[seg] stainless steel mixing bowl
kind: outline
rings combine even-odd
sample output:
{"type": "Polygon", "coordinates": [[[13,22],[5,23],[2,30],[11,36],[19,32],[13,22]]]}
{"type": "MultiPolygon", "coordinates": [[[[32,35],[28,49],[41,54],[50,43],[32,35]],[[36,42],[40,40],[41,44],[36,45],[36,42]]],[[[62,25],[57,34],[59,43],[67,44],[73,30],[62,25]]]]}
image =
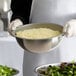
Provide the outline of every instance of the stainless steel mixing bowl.
{"type": "MultiPolygon", "coordinates": [[[[61,25],[49,23],[35,23],[31,24],[27,24],[18,28],[12,32],[13,36],[15,37],[22,40],[23,42],[24,47],[24,50],[29,51],[35,53],[39,53],[48,52],[54,49],[58,46],[62,39],[63,30],[62,32],[63,29],[63,27],[61,25]],[[59,31],[61,32],[61,34],[55,37],[44,39],[29,39],[18,37],[17,37],[16,32],[21,30],[30,29],[32,28],[49,28],[54,30],[59,31]]],[[[19,46],[22,46],[23,47],[22,45],[19,46]]]]}

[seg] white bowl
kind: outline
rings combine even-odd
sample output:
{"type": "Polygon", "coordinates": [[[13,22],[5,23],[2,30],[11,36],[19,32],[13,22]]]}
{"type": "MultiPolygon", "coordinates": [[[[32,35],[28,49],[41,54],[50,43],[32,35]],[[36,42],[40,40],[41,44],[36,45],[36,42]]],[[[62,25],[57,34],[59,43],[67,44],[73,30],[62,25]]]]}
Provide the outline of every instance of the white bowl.
{"type": "MultiPolygon", "coordinates": [[[[65,66],[67,68],[66,66],[70,66],[69,71],[67,71],[68,69],[67,70],[64,69],[64,73],[65,71],[68,72],[67,74],[71,71],[71,75],[70,76],[73,76],[73,74],[76,75],[75,71],[76,72],[76,62],[60,62],[60,63],[54,63],[54,64],[46,64],[46,65],[42,65],[38,67],[35,70],[36,73],[37,73],[38,76],[47,76],[47,75],[44,75],[45,72],[46,72],[47,69],[49,66],[59,66],[60,67],[60,69],[63,69],[65,66]]],[[[47,74],[50,72],[47,72],[47,74]]],[[[51,67],[50,67],[51,68],[51,67]]],[[[55,70],[54,71],[55,71],[55,70]]],[[[63,70],[62,70],[63,71],[63,70]]],[[[62,73],[63,74],[63,73],[62,73]]],[[[64,74],[65,74],[65,73],[64,74]]]]}

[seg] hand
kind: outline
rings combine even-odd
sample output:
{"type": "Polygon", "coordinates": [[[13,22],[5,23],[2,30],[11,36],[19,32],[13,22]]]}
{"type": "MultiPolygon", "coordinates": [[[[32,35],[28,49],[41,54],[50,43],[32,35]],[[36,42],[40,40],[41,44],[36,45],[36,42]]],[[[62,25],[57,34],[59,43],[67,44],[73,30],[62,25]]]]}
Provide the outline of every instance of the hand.
{"type": "Polygon", "coordinates": [[[66,37],[71,37],[76,36],[76,20],[74,19],[69,21],[64,25],[63,32],[65,33],[66,37]]]}
{"type": "Polygon", "coordinates": [[[18,27],[24,24],[22,22],[20,19],[16,19],[10,23],[8,27],[8,30],[11,35],[12,35],[12,31],[13,31],[18,27]]]}

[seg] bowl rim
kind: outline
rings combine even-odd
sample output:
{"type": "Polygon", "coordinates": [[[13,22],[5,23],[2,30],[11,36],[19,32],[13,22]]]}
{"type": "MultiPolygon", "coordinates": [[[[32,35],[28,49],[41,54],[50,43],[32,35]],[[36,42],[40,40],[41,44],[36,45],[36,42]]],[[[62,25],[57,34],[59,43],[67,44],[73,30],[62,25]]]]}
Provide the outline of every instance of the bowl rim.
{"type": "Polygon", "coordinates": [[[63,26],[58,24],[52,23],[31,23],[29,24],[21,25],[20,27],[16,28],[16,30],[12,31],[12,35],[17,38],[28,40],[33,40],[31,41],[35,40],[39,40],[37,41],[42,40],[49,40],[53,38],[60,37],[62,37],[64,35],[63,31],[60,35],[56,36],[47,38],[39,39],[30,39],[19,37],[16,35],[16,32],[17,30],[22,28],[28,26],[33,25],[37,24],[35,25],[40,24],[50,24],[48,25],[52,24],[62,27],[63,30],[63,26]]]}
{"type": "Polygon", "coordinates": [[[65,63],[76,63],[76,62],[68,61],[62,61],[64,62],[53,63],[49,64],[45,64],[38,66],[35,68],[35,72],[39,74],[38,71],[40,69],[45,67],[46,69],[49,65],[54,66],[60,66],[60,64],[65,63]]]}
{"type": "Polygon", "coordinates": [[[38,66],[35,68],[35,72],[38,73],[38,70],[42,68],[47,67],[50,65],[52,66],[56,65],[57,66],[61,64],[62,63],[52,63],[50,64],[45,64],[38,66]]]}

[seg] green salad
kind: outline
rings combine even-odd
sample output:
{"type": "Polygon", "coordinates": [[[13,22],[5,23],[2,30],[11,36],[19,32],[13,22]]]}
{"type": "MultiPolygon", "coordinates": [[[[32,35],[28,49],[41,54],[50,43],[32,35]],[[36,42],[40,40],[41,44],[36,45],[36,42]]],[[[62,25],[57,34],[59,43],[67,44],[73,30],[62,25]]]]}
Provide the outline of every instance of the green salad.
{"type": "Polygon", "coordinates": [[[62,63],[58,66],[52,65],[54,66],[50,65],[47,67],[42,68],[38,70],[38,71],[40,75],[41,76],[76,76],[76,63],[68,63],[64,62],[66,63],[62,63]]]}
{"type": "Polygon", "coordinates": [[[0,65],[0,76],[12,76],[18,73],[18,71],[14,69],[7,66],[0,65]]]}

